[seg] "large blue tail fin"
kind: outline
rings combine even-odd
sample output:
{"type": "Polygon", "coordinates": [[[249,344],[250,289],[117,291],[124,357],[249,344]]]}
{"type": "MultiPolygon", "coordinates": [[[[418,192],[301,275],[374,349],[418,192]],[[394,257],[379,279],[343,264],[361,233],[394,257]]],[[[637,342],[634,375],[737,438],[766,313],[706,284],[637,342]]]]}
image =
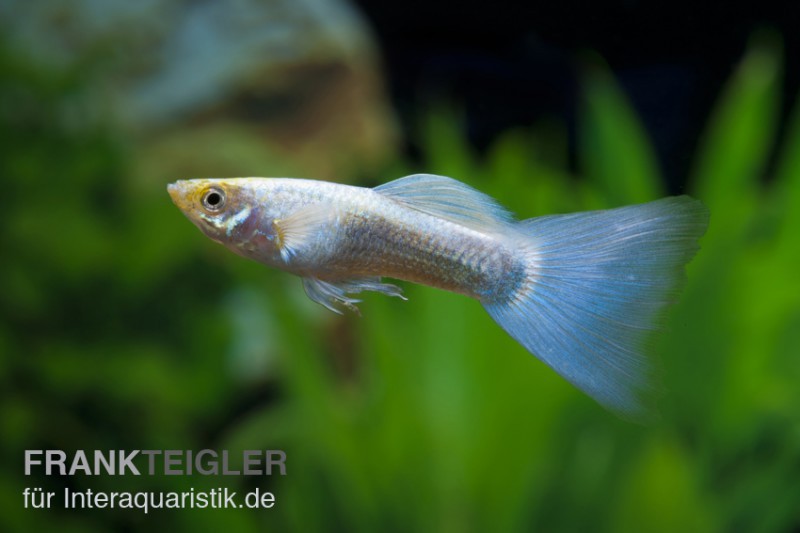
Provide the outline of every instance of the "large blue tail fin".
{"type": "Polygon", "coordinates": [[[659,326],[665,306],[676,299],[684,278],[683,267],[698,250],[697,240],[706,231],[709,211],[698,201],[682,196],[610,210],[540,217],[520,222],[514,226],[521,251],[527,257],[528,273],[526,282],[507,300],[482,303],[490,315],[515,339],[569,381],[604,406],[625,418],[642,421],[654,413],[654,400],[657,389],[652,361],[646,354],[646,345],[652,331],[659,326]]]}

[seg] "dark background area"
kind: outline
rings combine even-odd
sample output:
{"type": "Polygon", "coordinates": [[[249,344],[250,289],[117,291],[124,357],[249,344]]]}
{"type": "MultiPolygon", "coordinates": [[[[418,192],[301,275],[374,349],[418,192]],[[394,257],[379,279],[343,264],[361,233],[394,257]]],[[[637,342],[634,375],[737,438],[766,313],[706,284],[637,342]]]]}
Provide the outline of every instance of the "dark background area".
{"type": "MultiPolygon", "coordinates": [[[[374,30],[382,53],[391,94],[406,131],[411,130],[419,108],[435,95],[443,101],[454,101],[463,107],[469,141],[480,150],[486,148],[499,133],[511,127],[526,126],[551,115],[567,121],[573,138],[581,70],[599,55],[610,66],[648,130],[671,190],[676,193],[683,185],[709,109],[738,62],[755,30],[772,31],[782,41],[787,69],[783,86],[784,102],[791,102],[800,85],[797,66],[800,54],[796,8],[790,2],[704,3],[669,3],[625,1],[603,2],[522,2],[513,0],[452,2],[381,0],[356,0],[374,30]]],[[[416,155],[419,147],[408,145],[409,155],[416,155]]]]}

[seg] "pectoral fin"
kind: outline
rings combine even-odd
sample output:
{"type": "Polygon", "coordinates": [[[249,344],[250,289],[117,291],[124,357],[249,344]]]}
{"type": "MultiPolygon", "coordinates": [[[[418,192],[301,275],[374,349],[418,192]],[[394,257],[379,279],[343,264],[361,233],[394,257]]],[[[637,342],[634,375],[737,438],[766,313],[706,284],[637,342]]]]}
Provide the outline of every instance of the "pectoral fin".
{"type": "Polygon", "coordinates": [[[309,298],[338,314],[343,314],[338,306],[342,306],[360,315],[357,305],[361,300],[347,296],[347,294],[355,294],[365,291],[372,291],[405,299],[400,288],[392,284],[382,283],[380,277],[368,277],[331,282],[313,278],[303,278],[303,284],[305,291],[309,298]]]}
{"type": "Polygon", "coordinates": [[[326,230],[335,222],[338,212],[332,205],[325,203],[308,205],[301,208],[284,218],[273,221],[281,256],[287,262],[296,255],[299,250],[308,243],[314,242],[321,232],[326,230]]]}

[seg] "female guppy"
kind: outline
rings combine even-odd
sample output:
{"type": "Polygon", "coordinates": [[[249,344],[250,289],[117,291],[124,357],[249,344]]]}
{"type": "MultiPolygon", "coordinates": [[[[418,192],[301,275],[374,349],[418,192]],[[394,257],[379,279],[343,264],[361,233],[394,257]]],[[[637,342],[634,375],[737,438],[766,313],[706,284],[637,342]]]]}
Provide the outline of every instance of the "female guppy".
{"type": "Polygon", "coordinates": [[[653,370],[643,348],[664,307],[677,296],[683,277],[683,266],[693,257],[708,223],[708,212],[700,202],[684,196],[610,210],[547,216],[517,221],[490,197],[455,180],[435,175],[413,175],[370,189],[318,181],[284,178],[186,179],[167,186],[173,201],[207,236],[240,255],[300,276],[308,297],[337,313],[342,306],[356,311],[354,294],[368,290],[402,298],[401,289],[380,279],[390,277],[438,287],[478,299],[494,320],[524,347],[601,404],[625,418],[642,419],[651,413],[653,370]]]}

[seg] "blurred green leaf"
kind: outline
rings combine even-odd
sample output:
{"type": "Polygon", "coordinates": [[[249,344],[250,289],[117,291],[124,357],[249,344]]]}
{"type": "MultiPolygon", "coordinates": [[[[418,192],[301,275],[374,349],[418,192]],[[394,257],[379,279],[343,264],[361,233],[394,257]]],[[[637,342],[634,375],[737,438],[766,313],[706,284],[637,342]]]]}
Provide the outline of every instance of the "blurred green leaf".
{"type": "Polygon", "coordinates": [[[508,131],[499,136],[488,152],[485,167],[487,193],[499,199],[521,219],[547,214],[567,212],[577,209],[579,202],[578,195],[571,192],[573,178],[564,169],[567,163],[566,133],[553,127],[546,127],[533,132],[518,130],[508,131]]]}
{"type": "Polygon", "coordinates": [[[698,195],[707,203],[712,213],[712,231],[733,231],[752,215],[759,196],[759,184],[764,175],[775,137],[779,101],[780,57],[775,35],[767,33],[757,36],[728,83],[712,115],[696,159],[693,182],[698,195]]]}
{"type": "Polygon", "coordinates": [[[693,464],[685,452],[667,436],[660,436],[660,440],[650,442],[630,465],[620,497],[615,503],[616,515],[611,530],[636,532],[645,530],[670,532],[679,531],[712,531],[720,529],[714,520],[715,511],[712,499],[703,492],[697,466],[693,464]]]}
{"type": "Polygon", "coordinates": [[[663,195],[663,187],[656,157],[645,130],[624,94],[601,61],[596,58],[584,76],[583,104],[579,133],[581,170],[586,178],[596,186],[610,206],[616,206],[653,200],[663,195]]]}
{"type": "Polygon", "coordinates": [[[783,250],[785,265],[796,265],[800,260],[800,241],[797,237],[796,230],[800,225],[800,212],[797,208],[800,203],[800,98],[797,98],[787,123],[786,131],[776,167],[773,199],[779,224],[778,231],[778,246],[783,250]]]}
{"type": "Polygon", "coordinates": [[[472,182],[479,166],[475,160],[475,155],[467,140],[461,133],[463,129],[463,119],[455,109],[442,105],[438,105],[425,115],[420,128],[420,136],[428,173],[454,177],[467,182],[472,182]]]}

